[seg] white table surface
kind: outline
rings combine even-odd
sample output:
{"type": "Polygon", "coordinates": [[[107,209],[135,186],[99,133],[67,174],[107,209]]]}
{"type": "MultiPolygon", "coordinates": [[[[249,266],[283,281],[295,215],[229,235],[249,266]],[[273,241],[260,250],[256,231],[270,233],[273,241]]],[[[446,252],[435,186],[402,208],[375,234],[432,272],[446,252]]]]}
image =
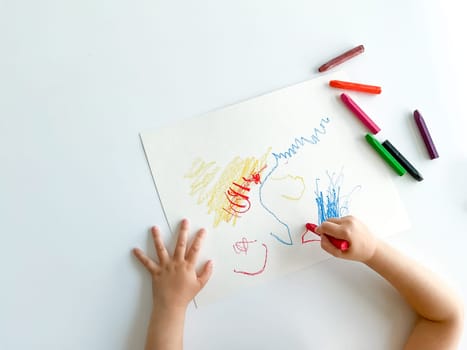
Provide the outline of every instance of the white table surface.
{"type": "MultiPolygon", "coordinates": [[[[276,1],[267,0],[131,1],[1,0],[0,11],[0,349],[142,349],[150,308],[150,279],[129,252],[134,245],[149,249],[148,228],[157,223],[168,231],[137,133],[155,128],[317,76],[317,67],[328,59],[359,44],[365,44],[366,52],[342,66],[353,80],[383,85],[382,96],[358,96],[368,113],[377,119],[385,134],[419,169],[426,179],[419,184],[408,176],[394,178],[413,224],[412,229],[387,240],[440,274],[467,300],[466,248],[467,244],[467,155],[465,99],[467,68],[465,5],[460,1],[276,1]],[[430,161],[412,123],[411,112],[418,108],[426,118],[441,158],[430,161]]],[[[363,265],[331,259],[320,264],[197,310],[188,308],[185,337],[185,349],[400,349],[415,317],[407,305],[387,283],[363,265]]],[[[465,335],[460,348],[467,348],[465,335]]]]}

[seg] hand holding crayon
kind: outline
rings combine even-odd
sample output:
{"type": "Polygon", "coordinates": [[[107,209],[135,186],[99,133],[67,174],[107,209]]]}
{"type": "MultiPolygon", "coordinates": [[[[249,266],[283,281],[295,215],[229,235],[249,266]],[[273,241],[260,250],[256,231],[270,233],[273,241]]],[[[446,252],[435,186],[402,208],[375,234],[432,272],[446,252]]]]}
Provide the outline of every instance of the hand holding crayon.
{"type": "MultiPolygon", "coordinates": [[[[334,246],[342,251],[346,251],[349,247],[349,243],[348,242],[344,240],[338,239],[329,235],[325,235],[334,246]]],[[[317,225],[310,223],[306,223],[306,229],[320,236],[320,234],[316,232],[317,225]]]]}
{"type": "Polygon", "coordinates": [[[321,236],[321,248],[330,254],[336,257],[366,263],[371,260],[375,253],[379,241],[363,223],[353,216],[347,216],[339,218],[329,218],[318,226],[311,224],[306,225],[308,230],[313,229],[315,233],[321,236]]]}

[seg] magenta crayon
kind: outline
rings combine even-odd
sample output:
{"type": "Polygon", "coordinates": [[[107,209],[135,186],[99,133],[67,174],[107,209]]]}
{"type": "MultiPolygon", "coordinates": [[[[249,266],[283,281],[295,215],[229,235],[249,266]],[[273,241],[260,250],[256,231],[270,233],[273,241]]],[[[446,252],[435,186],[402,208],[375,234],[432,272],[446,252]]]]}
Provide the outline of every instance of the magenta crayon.
{"type": "Polygon", "coordinates": [[[434,159],[439,157],[439,155],[433,141],[423,117],[422,116],[418,110],[414,110],[414,119],[417,126],[420,132],[422,138],[424,142],[430,157],[430,159],[434,159]]]}
{"type": "Polygon", "coordinates": [[[380,131],[380,129],[372,119],[353,101],[349,96],[344,93],[343,92],[340,96],[340,97],[343,102],[348,108],[365,126],[371,133],[376,134],[380,131]]]}

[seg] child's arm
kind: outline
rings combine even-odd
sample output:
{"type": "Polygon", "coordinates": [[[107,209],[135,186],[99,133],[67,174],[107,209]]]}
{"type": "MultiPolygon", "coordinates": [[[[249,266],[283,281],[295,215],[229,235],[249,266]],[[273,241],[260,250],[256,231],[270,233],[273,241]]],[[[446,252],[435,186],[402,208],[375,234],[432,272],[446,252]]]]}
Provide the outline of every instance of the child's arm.
{"type": "Polygon", "coordinates": [[[181,350],[183,346],[183,331],[186,308],[188,304],[204,286],[210,278],[212,271],[212,262],[208,261],[204,266],[201,273],[197,274],[195,267],[203,239],[206,233],[204,229],[199,230],[187,251],[187,239],[189,227],[188,220],[184,219],[181,223],[174,255],[170,257],[164,245],[157,227],[152,227],[152,234],[159,262],[154,261],[145,255],[143,251],[137,248],[133,250],[134,254],[152,275],[153,307],[146,340],[146,350],[160,349],[169,350],[181,350]]]}
{"type": "Polygon", "coordinates": [[[361,261],[378,273],[397,289],[418,314],[419,318],[406,344],[405,349],[440,349],[447,350],[456,348],[463,329],[463,305],[459,298],[432,273],[387,244],[375,238],[361,222],[352,217],[346,217],[339,219],[330,219],[319,226],[316,231],[321,234],[321,247],[334,256],[346,259],[361,261]],[[349,250],[343,252],[334,247],[322,232],[337,238],[347,240],[350,244],[349,250]]]}

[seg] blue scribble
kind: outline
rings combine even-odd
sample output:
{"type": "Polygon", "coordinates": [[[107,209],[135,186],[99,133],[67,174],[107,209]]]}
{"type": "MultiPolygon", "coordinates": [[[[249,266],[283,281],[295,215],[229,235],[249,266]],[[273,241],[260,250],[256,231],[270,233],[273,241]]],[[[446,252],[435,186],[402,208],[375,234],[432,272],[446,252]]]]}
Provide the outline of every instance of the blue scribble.
{"type": "Polygon", "coordinates": [[[327,189],[325,192],[319,190],[319,178],[317,178],[315,182],[316,186],[315,192],[316,198],[315,196],[318,212],[318,225],[330,218],[338,218],[346,215],[349,213],[350,199],[351,195],[357,190],[361,189],[361,185],[355,186],[350,193],[341,197],[341,186],[344,180],[343,171],[341,170],[339,174],[326,172],[329,181],[327,189]]]}
{"type": "Polygon", "coordinates": [[[262,191],[264,186],[269,178],[275,171],[278,168],[280,159],[284,159],[287,160],[291,158],[296,154],[299,149],[309,144],[317,144],[320,140],[320,135],[326,134],[326,124],[330,123],[330,118],[326,117],[321,119],[319,126],[319,128],[314,128],[313,132],[311,136],[307,138],[305,137],[295,138],[294,143],[289,147],[287,151],[279,153],[272,152],[275,162],[268,174],[264,178],[259,188],[259,200],[263,208],[269,213],[282,225],[286,228],[288,235],[288,240],[283,239],[271,231],[270,234],[280,242],[287,245],[293,245],[293,243],[289,225],[282,220],[269,208],[265,204],[262,197],[262,191]]]}

